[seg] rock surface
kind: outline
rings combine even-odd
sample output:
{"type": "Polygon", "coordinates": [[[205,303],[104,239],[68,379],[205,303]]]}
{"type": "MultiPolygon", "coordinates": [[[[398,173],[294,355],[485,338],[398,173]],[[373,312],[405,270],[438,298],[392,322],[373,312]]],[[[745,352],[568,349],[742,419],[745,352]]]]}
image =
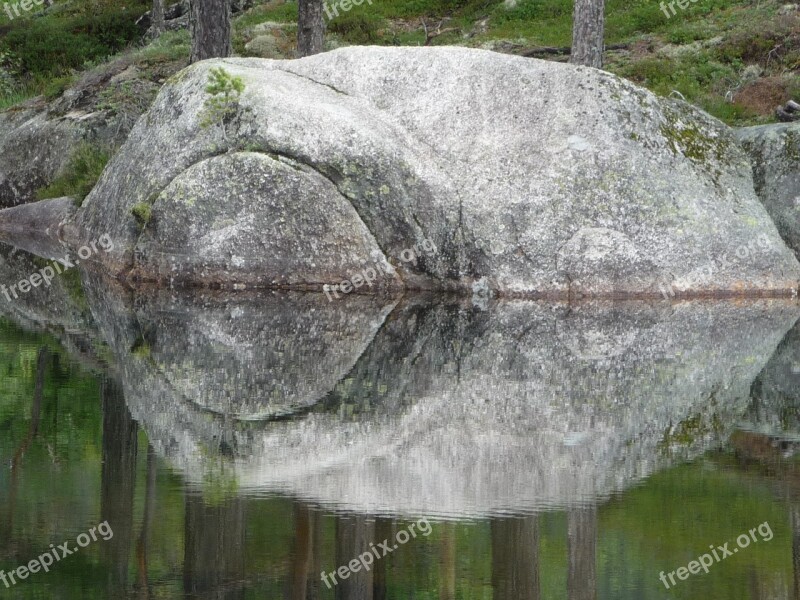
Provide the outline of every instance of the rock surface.
{"type": "Polygon", "coordinates": [[[276,285],[275,272],[299,281],[335,284],[373,260],[364,239],[367,231],[408,288],[472,290],[474,286],[507,295],[659,295],[664,283],[692,281],[678,290],[683,294],[786,292],[797,289],[800,267],[754,193],[749,161],[726,126],[682,102],[659,98],[616,77],[598,70],[461,48],[378,48],[351,47],[295,61],[235,59],[197,63],[170,80],[90,194],[69,237],[74,242],[108,233],[115,239],[117,251],[107,257],[106,268],[116,276],[131,270],[139,278],[188,283],[276,285]],[[220,66],[246,83],[237,115],[224,126],[202,127],[208,70],[220,66]],[[193,254],[193,240],[217,239],[220,252],[237,255],[236,263],[209,262],[207,254],[193,254]],[[203,164],[221,154],[231,179],[204,176],[203,164]],[[270,187],[282,165],[291,165],[303,184],[270,187]],[[130,210],[142,202],[152,204],[154,219],[141,229],[130,210]],[[437,251],[405,262],[399,256],[429,239],[437,251]],[[329,240],[324,250],[307,247],[294,253],[298,235],[329,240]],[[219,206],[233,183],[248,198],[231,207],[219,206]],[[265,247],[284,249],[263,272],[265,247]],[[304,218],[284,227],[289,202],[304,218]],[[253,224],[272,222],[259,239],[253,224]],[[362,222],[342,226],[345,212],[362,222]],[[249,169],[260,153],[260,175],[249,169]],[[188,185],[196,191],[191,199],[182,194],[188,185]],[[692,277],[703,268],[711,272],[704,278],[692,277]]]}
{"type": "Polygon", "coordinates": [[[750,153],[753,164],[753,175],[756,192],[772,218],[785,242],[800,256],[800,123],[758,126],[740,129],[736,133],[746,150],[750,153]]]}
{"type": "Polygon", "coordinates": [[[40,97],[0,113],[0,207],[10,207],[36,200],[36,191],[50,184],[68,168],[71,159],[80,144],[85,143],[112,149],[121,145],[138,118],[147,108],[158,87],[156,83],[124,75],[128,65],[124,57],[88,72],[71,88],[58,98],[49,102],[40,97]],[[109,99],[121,95],[124,100],[109,107],[109,99]]]}

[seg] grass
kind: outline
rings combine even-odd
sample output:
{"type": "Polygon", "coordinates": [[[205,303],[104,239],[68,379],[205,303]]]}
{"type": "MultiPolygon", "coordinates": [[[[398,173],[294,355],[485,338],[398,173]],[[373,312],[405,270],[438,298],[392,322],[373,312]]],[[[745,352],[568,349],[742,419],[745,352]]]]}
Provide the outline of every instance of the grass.
{"type": "MultiPolygon", "coordinates": [[[[676,92],[729,124],[737,125],[771,121],[775,102],[800,95],[800,13],[778,15],[784,0],[698,0],[668,19],[660,10],[658,0],[606,0],[606,44],[625,44],[627,50],[606,53],[606,69],[632,80],[663,96],[676,92]],[[760,69],[755,81],[745,80],[749,68],[760,69]]],[[[423,19],[429,29],[441,24],[452,32],[431,39],[431,45],[452,44],[520,51],[538,46],[570,46],[573,0],[516,0],[512,8],[503,0],[371,0],[340,14],[328,23],[328,36],[335,45],[362,44],[391,45],[422,45],[425,41],[423,19]]],[[[0,77],[3,69],[3,52],[11,51],[10,64],[18,65],[19,85],[0,89],[0,111],[38,93],[50,98],[59,95],[81,69],[131,46],[140,37],[132,22],[149,7],[149,0],[132,0],[123,4],[110,0],[58,0],[46,16],[21,18],[9,23],[0,22],[0,77]]],[[[290,57],[297,15],[297,2],[271,0],[259,4],[234,19],[234,48],[242,54],[253,27],[267,21],[285,24],[279,50],[290,57]]],[[[188,56],[190,47],[188,31],[167,32],[156,41],[132,51],[132,63],[155,72],[159,65],[176,66],[188,56]]],[[[164,77],[152,76],[154,82],[164,77]]]]}
{"type": "MultiPolygon", "coordinates": [[[[775,107],[770,102],[776,98],[787,100],[800,94],[800,16],[778,15],[782,0],[763,0],[757,4],[744,0],[698,0],[670,18],[665,17],[656,0],[608,0],[606,8],[606,45],[626,44],[629,50],[607,53],[606,69],[636,82],[663,96],[678,92],[689,101],[730,124],[739,125],[771,121],[775,107]],[[757,81],[749,83],[744,79],[748,66],[758,66],[762,72],[757,81]],[[769,92],[759,90],[757,86],[769,86],[769,92]]],[[[434,27],[444,18],[444,28],[456,28],[455,32],[433,38],[432,45],[454,44],[493,48],[502,43],[505,48],[526,48],[544,46],[565,47],[571,45],[573,0],[518,0],[511,9],[501,0],[373,0],[372,4],[364,3],[331,19],[327,32],[345,44],[420,45],[425,41],[421,20],[434,27]],[[483,30],[475,27],[477,22],[489,23],[483,30]]],[[[290,5],[274,0],[242,17],[249,26],[265,21],[280,21],[290,5]]]]}
{"type": "Polygon", "coordinates": [[[136,51],[133,57],[135,63],[145,66],[162,63],[175,62],[189,58],[191,47],[191,40],[188,30],[166,31],[151,43],[136,51]]]}
{"type": "Polygon", "coordinates": [[[132,0],[121,4],[110,0],[57,2],[47,11],[31,11],[11,21],[2,10],[3,18],[0,22],[0,79],[13,80],[13,85],[5,85],[0,91],[0,110],[37,95],[53,98],[59,95],[71,84],[76,73],[102,61],[125,48],[140,37],[141,33],[134,21],[149,8],[148,0],[132,0]]]}
{"type": "Polygon", "coordinates": [[[111,156],[111,152],[100,146],[84,142],[76,148],[63,173],[49,185],[37,191],[36,195],[38,200],[68,196],[72,197],[79,207],[95,185],[111,156]]]}
{"type": "Polygon", "coordinates": [[[140,227],[142,228],[148,224],[152,217],[152,206],[146,202],[139,202],[132,207],[130,212],[135,218],[140,227]]]}

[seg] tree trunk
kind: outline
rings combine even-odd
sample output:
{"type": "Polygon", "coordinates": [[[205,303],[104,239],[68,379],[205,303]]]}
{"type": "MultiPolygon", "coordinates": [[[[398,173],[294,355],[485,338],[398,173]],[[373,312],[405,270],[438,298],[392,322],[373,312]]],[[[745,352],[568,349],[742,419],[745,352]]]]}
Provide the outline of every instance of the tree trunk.
{"type": "MultiPolygon", "coordinates": [[[[369,544],[375,542],[375,523],[367,517],[362,515],[336,517],[336,526],[335,565],[347,565],[353,559],[370,550],[369,544]]],[[[334,594],[335,600],[374,600],[373,591],[373,580],[374,574],[372,570],[368,571],[362,569],[357,572],[351,573],[347,579],[339,579],[334,594]]]]}
{"type": "Polygon", "coordinates": [[[239,497],[228,499],[220,503],[208,504],[197,494],[186,492],[185,497],[184,585],[185,597],[219,600],[244,600],[246,595],[245,570],[245,502],[239,497]]]}
{"type": "Polygon", "coordinates": [[[325,26],[323,16],[323,0],[299,0],[298,5],[299,12],[298,23],[297,52],[297,57],[303,57],[312,55],[323,52],[324,32],[325,26]]]}
{"type": "Polygon", "coordinates": [[[569,600],[596,600],[597,596],[596,565],[597,517],[596,507],[571,509],[567,514],[568,522],[568,575],[567,584],[569,600]]]}
{"type": "Polygon", "coordinates": [[[190,0],[190,27],[192,43],[191,63],[206,59],[226,57],[232,54],[231,37],[231,13],[229,0],[190,0]]]}
{"type": "Polygon", "coordinates": [[[499,518],[491,520],[492,566],[491,584],[496,598],[513,598],[517,600],[537,600],[541,599],[539,563],[539,530],[537,517],[529,516],[521,518],[499,518]]]}
{"type": "Polygon", "coordinates": [[[573,19],[573,38],[570,62],[575,64],[602,68],[604,43],[604,6],[605,0],[575,0],[573,19]]]}
{"type": "Polygon", "coordinates": [[[793,600],[800,600],[800,505],[793,501],[790,505],[790,519],[792,535],[792,555],[793,577],[793,600]]]}
{"type": "Polygon", "coordinates": [[[163,33],[165,28],[164,17],[164,0],[153,0],[153,3],[151,17],[151,33],[153,38],[157,38],[163,33]]]}
{"type": "Polygon", "coordinates": [[[138,426],[129,413],[120,383],[108,377],[101,382],[102,417],[103,421],[100,520],[108,522],[115,535],[99,547],[104,558],[108,589],[106,597],[122,597],[128,588],[129,560],[133,537],[134,500],[137,469],[137,450],[138,426]]]}

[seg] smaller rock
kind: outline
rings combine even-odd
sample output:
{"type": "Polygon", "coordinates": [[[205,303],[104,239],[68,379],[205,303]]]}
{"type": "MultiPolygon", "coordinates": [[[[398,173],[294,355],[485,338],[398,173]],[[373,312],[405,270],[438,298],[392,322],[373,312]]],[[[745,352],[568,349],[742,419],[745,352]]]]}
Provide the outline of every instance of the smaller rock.
{"type": "Polygon", "coordinates": [[[274,35],[270,34],[264,34],[256,37],[245,45],[245,49],[249,55],[262,58],[275,59],[285,58],[279,47],[278,41],[274,35]]]}
{"type": "Polygon", "coordinates": [[[779,121],[784,122],[791,122],[800,120],[800,104],[790,99],[784,106],[780,106],[776,108],[776,116],[779,121]]]}

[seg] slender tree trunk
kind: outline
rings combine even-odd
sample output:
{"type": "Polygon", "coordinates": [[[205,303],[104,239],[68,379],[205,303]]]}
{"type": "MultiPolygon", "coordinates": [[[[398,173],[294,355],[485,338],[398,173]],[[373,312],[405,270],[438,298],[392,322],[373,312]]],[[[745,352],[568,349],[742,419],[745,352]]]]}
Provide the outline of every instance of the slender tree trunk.
{"type": "Polygon", "coordinates": [[[286,600],[317,600],[321,595],[320,587],[322,583],[318,574],[321,572],[321,546],[322,524],[319,512],[300,501],[294,501],[294,516],[295,536],[291,556],[291,576],[285,596],[286,600]]]}
{"type": "Polygon", "coordinates": [[[217,58],[230,56],[232,52],[231,37],[231,13],[229,0],[190,0],[190,27],[192,43],[191,63],[211,58],[217,58]]]}
{"type": "Polygon", "coordinates": [[[137,597],[142,600],[149,600],[150,596],[148,573],[148,551],[156,500],[156,481],[157,471],[156,456],[152,445],[148,444],[146,465],[147,471],[143,515],[140,535],[136,545],[136,549],[138,569],[138,590],[137,597]]]}
{"type": "Polygon", "coordinates": [[[603,61],[604,37],[604,8],[605,0],[575,0],[573,19],[573,35],[570,62],[574,64],[590,66],[602,69],[603,61]]]}
{"type": "Polygon", "coordinates": [[[245,504],[241,498],[235,497],[214,505],[206,504],[203,498],[188,492],[185,495],[184,587],[186,597],[219,600],[245,600],[245,504]]]}
{"type": "Polygon", "coordinates": [[[790,505],[790,519],[792,534],[792,554],[793,576],[793,591],[792,600],[800,600],[800,504],[793,502],[790,505]]]}
{"type": "Polygon", "coordinates": [[[103,421],[101,485],[101,504],[100,508],[101,522],[107,520],[114,533],[112,538],[102,543],[101,548],[106,565],[107,581],[107,597],[120,597],[127,593],[130,551],[134,537],[133,526],[138,424],[132,419],[125,402],[122,387],[116,380],[105,378],[101,384],[101,394],[103,421]]]}
{"type": "Polygon", "coordinates": [[[164,31],[165,27],[164,18],[164,0],[153,0],[153,3],[151,15],[151,29],[152,37],[155,38],[159,37],[164,31]]]}
{"type": "Polygon", "coordinates": [[[439,586],[439,600],[456,600],[456,572],[457,560],[455,527],[452,522],[448,522],[441,525],[441,534],[439,560],[440,567],[439,586]]]}
{"type": "Polygon", "coordinates": [[[541,600],[539,562],[539,530],[537,517],[529,516],[521,518],[500,518],[491,520],[492,563],[492,586],[496,598],[513,598],[517,600],[541,600]]]}
{"type": "Polygon", "coordinates": [[[597,520],[597,512],[595,507],[573,509],[567,512],[568,524],[568,578],[567,583],[569,600],[597,600],[596,564],[597,520]]]}
{"type": "Polygon", "coordinates": [[[30,444],[37,435],[40,422],[41,409],[46,371],[50,356],[49,350],[45,346],[39,348],[37,363],[37,370],[31,414],[31,419],[27,435],[15,452],[10,464],[10,478],[7,519],[5,528],[0,528],[0,539],[10,539],[13,531],[13,522],[18,484],[19,470],[23,458],[30,444]]]}
{"type": "MultiPolygon", "coordinates": [[[[375,542],[375,523],[362,514],[352,516],[341,516],[336,519],[336,542],[335,553],[337,565],[346,565],[353,559],[370,550],[369,544],[375,542]]],[[[335,600],[373,600],[373,571],[364,571],[362,568],[359,572],[351,573],[347,579],[340,579],[335,589],[335,600]]]]}
{"type": "Polygon", "coordinates": [[[297,52],[297,57],[303,57],[321,53],[323,49],[325,25],[323,15],[323,0],[299,0],[298,5],[299,12],[298,23],[297,52]]]}

